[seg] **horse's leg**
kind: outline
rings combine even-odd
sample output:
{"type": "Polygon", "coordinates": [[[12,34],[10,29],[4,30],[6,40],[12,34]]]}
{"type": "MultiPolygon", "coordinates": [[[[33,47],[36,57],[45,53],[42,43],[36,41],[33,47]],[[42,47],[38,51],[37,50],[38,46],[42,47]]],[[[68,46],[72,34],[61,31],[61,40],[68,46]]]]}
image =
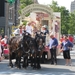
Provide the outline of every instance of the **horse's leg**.
{"type": "Polygon", "coordinates": [[[21,56],[19,56],[18,59],[18,68],[21,69],[21,63],[20,65],[21,60],[21,56]]]}
{"type": "Polygon", "coordinates": [[[24,55],[23,58],[23,63],[22,67],[26,69],[28,65],[28,57],[24,55]]]}
{"type": "Polygon", "coordinates": [[[33,66],[33,60],[34,62],[33,54],[30,54],[31,66],[32,68],[33,66]]]}
{"type": "Polygon", "coordinates": [[[18,67],[18,56],[16,52],[15,57],[16,61],[15,62],[15,67],[19,68],[18,67]]]}
{"type": "Polygon", "coordinates": [[[42,61],[40,62],[44,63],[45,61],[45,54],[47,53],[43,52],[42,55],[42,61]]]}
{"type": "Polygon", "coordinates": [[[36,69],[37,63],[37,57],[35,53],[33,59],[34,60],[33,64],[34,62],[33,69],[36,69]]]}
{"type": "Polygon", "coordinates": [[[21,67],[20,63],[21,59],[21,54],[20,56],[17,52],[16,54],[16,59],[15,66],[20,69],[21,67]]]}
{"type": "Polygon", "coordinates": [[[10,53],[9,55],[9,66],[13,67],[12,59],[12,55],[10,53]]]}
{"type": "Polygon", "coordinates": [[[41,68],[40,63],[41,58],[40,51],[37,57],[37,69],[40,69],[41,68]]]}

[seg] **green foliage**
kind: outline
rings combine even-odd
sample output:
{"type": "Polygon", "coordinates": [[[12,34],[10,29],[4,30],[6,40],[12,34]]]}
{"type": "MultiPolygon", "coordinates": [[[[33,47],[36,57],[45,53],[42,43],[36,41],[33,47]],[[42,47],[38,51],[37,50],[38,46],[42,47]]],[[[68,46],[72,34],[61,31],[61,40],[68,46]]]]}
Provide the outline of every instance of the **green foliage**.
{"type": "Polygon", "coordinates": [[[63,6],[59,7],[61,6],[58,6],[57,2],[53,0],[51,5],[50,6],[53,10],[55,12],[61,12],[61,34],[74,34],[75,33],[75,29],[74,24],[75,26],[75,20],[74,22],[75,18],[75,13],[71,13],[71,15],[68,10],[63,6]]]}
{"type": "Polygon", "coordinates": [[[57,3],[57,1],[52,0],[52,5],[48,5],[53,9],[54,12],[58,12],[60,8],[57,3]]]}
{"type": "Polygon", "coordinates": [[[21,14],[21,10],[27,6],[33,3],[33,1],[31,0],[20,0],[20,7],[19,14],[21,14]]]}
{"type": "Polygon", "coordinates": [[[27,21],[23,21],[23,25],[25,25],[26,27],[27,21]]]}
{"type": "Polygon", "coordinates": [[[31,14],[29,13],[25,15],[27,17],[31,14]]]}
{"type": "Polygon", "coordinates": [[[75,12],[71,13],[70,13],[69,17],[70,15],[70,22],[69,20],[70,26],[69,33],[71,34],[75,34],[75,12]]]}

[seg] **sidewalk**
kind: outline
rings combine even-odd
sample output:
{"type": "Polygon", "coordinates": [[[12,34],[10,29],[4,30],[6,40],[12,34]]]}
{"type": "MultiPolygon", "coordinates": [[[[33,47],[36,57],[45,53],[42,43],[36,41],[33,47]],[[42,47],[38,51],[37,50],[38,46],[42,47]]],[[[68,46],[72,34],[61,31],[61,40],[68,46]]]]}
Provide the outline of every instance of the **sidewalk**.
{"type": "MultiPolygon", "coordinates": [[[[60,56],[57,56],[57,59],[58,65],[63,65],[64,67],[65,63],[65,60],[62,55],[58,55],[60,56]]],[[[70,67],[74,66],[72,67],[75,67],[75,55],[71,55],[72,66],[70,67]]]]}

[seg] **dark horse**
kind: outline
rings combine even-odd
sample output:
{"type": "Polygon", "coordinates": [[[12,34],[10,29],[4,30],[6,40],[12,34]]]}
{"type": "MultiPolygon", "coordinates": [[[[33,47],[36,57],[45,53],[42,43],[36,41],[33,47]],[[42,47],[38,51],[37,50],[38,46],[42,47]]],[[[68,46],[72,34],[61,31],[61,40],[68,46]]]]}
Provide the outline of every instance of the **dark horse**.
{"type": "Polygon", "coordinates": [[[21,57],[23,53],[21,45],[22,43],[21,44],[22,40],[21,42],[22,38],[23,37],[17,37],[19,36],[15,37],[12,37],[9,41],[9,51],[10,49],[9,58],[9,64],[12,68],[13,66],[12,59],[16,59],[15,65],[19,68],[21,68],[20,61],[21,61],[21,57]]]}
{"type": "Polygon", "coordinates": [[[40,60],[43,53],[45,41],[43,36],[41,34],[37,34],[37,32],[34,39],[33,37],[30,43],[30,47],[31,57],[31,66],[33,66],[33,69],[37,69],[35,68],[40,69],[41,68],[40,64],[41,62],[40,61],[42,60],[40,60]]]}
{"type": "Polygon", "coordinates": [[[34,68],[32,69],[37,69],[35,68],[40,69],[41,68],[40,64],[40,60],[44,49],[44,45],[45,41],[43,36],[41,34],[37,34],[36,32],[35,38],[33,38],[26,32],[24,32],[23,37],[23,43],[22,41],[23,45],[23,49],[25,52],[24,51],[25,55],[22,57],[24,58],[23,61],[23,67],[26,68],[27,68],[28,64],[28,56],[30,58],[31,62],[30,62],[32,67],[34,68]]]}
{"type": "Polygon", "coordinates": [[[41,57],[43,53],[44,49],[45,41],[44,36],[41,34],[36,34],[35,40],[37,45],[37,54],[36,52],[37,58],[37,68],[40,69],[42,67],[40,65],[41,61],[41,57]]]}
{"type": "Polygon", "coordinates": [[[22,45],[24,46],[22,48],[24,52],[23,53],[23,68],[27,68],[28,66],[28,57],[30,54],[30,43],[31,37],[29,33],[25,32],[23,34],[22,45]]]}

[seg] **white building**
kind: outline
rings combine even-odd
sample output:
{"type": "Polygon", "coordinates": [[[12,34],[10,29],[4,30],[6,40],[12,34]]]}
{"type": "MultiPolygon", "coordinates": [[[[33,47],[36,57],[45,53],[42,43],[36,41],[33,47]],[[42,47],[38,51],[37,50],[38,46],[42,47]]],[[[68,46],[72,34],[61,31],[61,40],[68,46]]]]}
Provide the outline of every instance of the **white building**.
{"type": "Polygon", "coordinates": [[[71,4],[70,8],[71,12],[74,12],[75,10],[75,0],[71,2],[71,4]]]}

